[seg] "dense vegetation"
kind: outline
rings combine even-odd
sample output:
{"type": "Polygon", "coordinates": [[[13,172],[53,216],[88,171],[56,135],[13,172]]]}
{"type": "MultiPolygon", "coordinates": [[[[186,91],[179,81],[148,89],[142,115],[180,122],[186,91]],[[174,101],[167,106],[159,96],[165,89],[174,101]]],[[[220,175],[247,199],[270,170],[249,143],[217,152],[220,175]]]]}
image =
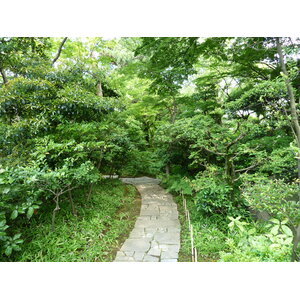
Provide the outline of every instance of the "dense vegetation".
{"type": "MultiPolygon", "coordinates": [[[[118,236],[124,234],[121,223],[127,221],[115,213],[128,200],[127,210],[133,210],[134,189],[129,189],[123,197],[124,187],[115,181],[103,178],[102,174],[117,174],[123,176],[149,175],[161,178],[165,187],[176,196],[182,194],[187,198],[194,230],[195,243],[201,261],[299,261],[300,221],[300,137],[299,114],[300,80],[300,40],[296,38],[191,38],[123,38],[107,40],[100,38],[0,38],[0,232],[0,256],[2,261],[99,261],[112,260],[108,248],[116,247],[118,236]],[[99,238],[100,232],[105,232],[105,237],[99,238]]],[[[182,242],[182,261],[189,246],[187,234],[183,229],[182,242]]],[[[127,218],[128,224],[132,223],[132,218],[127,218]]]]}

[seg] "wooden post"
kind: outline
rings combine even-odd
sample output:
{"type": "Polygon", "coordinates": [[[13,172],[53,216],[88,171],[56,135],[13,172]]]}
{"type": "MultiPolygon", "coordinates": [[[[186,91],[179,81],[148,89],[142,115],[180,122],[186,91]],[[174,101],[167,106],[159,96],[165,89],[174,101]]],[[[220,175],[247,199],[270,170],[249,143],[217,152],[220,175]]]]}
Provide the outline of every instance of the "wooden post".
{"type": "Polygon", "coordinates": [[[194,252],[195,262],[197,262],[198,261],[197,256],[197,250],[195,246],[194,248],[194,252]]]}
{"type": "Polygon", "coordinates": [[[187,209],[187,218],[189,226],[189,230],[191,231],[191,225],[189,212],[187,209]]]}
{"type": "Polygon", "coordinates": [[[187,219],[187,211],[186,200],[184,197],[184,205],[185,215],[187,219]]]}
{"type": "Polygon", "coordinates": [[[191,224],[190,226],[190,230],[191,244],[192,261],[194,262],[195,261],[194,252],[194,247],[193,232],[193,228],[191,224]]]}

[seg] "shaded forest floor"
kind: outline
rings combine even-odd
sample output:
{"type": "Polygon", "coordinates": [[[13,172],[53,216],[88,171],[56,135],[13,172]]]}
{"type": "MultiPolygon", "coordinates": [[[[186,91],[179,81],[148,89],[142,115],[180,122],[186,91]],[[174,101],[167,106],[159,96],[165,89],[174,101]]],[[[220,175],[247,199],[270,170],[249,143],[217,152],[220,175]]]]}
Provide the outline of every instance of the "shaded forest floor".
{"type": "Polygon", "coordinates": [[[117,251],[129,234],[133,227],[137,216],[139,215],[141,202],[139,194],[133,186],[127,186],[115,179],[107,179],[94,186],[92,197],[88,202],[86,199],[86,192],[82,189],[75,190],[73,196],[78,213],[78,217],[72,216],[68,201],[64,201],[61,206],[61,209],[57,216],[55,226],[55,231],[51,231],[51,218],[53,207],[53,203],[49,203],[43,207],[31,221],[28,227],[24,224],[23,233],[24,244],[21,252],[14,254],[9,261],[46,262],[106,262],[113,261],[117,251]]]}

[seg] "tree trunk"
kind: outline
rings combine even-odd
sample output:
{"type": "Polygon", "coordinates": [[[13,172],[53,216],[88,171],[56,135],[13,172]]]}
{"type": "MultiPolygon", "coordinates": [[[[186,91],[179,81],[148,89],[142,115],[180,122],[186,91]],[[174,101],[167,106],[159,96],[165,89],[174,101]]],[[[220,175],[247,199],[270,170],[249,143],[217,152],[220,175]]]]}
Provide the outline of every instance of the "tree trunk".
{"type": "Polygon", "coordinates": [[[97,96],[102,97],[103,97],[103,93],[101,81],[99,81],[96,86],[96,90],[97,88],[96,92],[97,96]]]}
{"type": "Polygon", "coordinates": [[[165,168],[165,172],[167,176],[168,178],[170,174],[170,167],[168,163],[165,168]]]}
{"type": "MultiPolygon", "coordinates": [[[[292,125],[296,140],[299,150],[296,157],[299,157],[300,153],[300,127],[298,119],[298,114],[296,106],[296,102],[294,94],[292,85],[289,79],[288,74],[284,60],[282,49],[282,46],[280,38],[276,38],[277,50],[281,67],[285,82],[288,93],[290,105],[292,121],[292,125]]],[[[296,253],[297,249],[300,239],[300,224],[293,232],[293,241],[292,258],[291,256],[292,261],[299,261],[299,258],[296,253]]],[[[298,176],[299,181],[300,179],[300,158],[297,158],[298,176]]],[[[300,191],[298,195],[300,202],[300,191]]],[[[300,189],[300,181],[299,183],[299,191],[300,189]]]]}
{"type": "Polygon", "coordinates": [[[100,171],[102,161],[103,157],[103,148],[101,148],[99,160],[97,165],[97,169],[100,171]]]}
{"type": "Polygon", "coordinates": [[[92,182],[89,187],[89,193],[88,191],[87,201],[89,201],[91,197],[93,186],[92,182]]]}
{"type": "Polygon", "coordinates": [[[229,154],[227,153],[225,156],[225,172],[228,185],[231,187],[230,196],[230,200],[233,204],[235,201],[235,192],[234,185],[236,176],[234,164],[229,154]]]}
{"type": "Polygon", "coordinates": [[[6,84],[8,83],[7,77],[4,69],[1,68],[0,70],[1,76],[2,74],[3,83],[6,84]]]}
{"type": "MultiPolygon", "coordinates": [[[[298,119],[298,115],[296,107],[296,102],[294,94],[292,85],[288,77],[288,75],[286,67],[283,56],[282,48],[280,40],[280,38],[276,38],[277,44],[277,49],[279,56],[281,68],[284,75],[285,82],[290,100],[290,104],[292,120],[293,128],[295,132],[296,137],[296,141],[300,152],[300,127],[298,119]]],[[[298,176],[300,180],[300,170],[298,170],[298,176]]],[[[299,167],[299,160],[298,158],[298,169],[299,167]]]]}
{"type": "Polygon", "coordinates": [[[297,255],[297,251],[298,245],[300,241],[300,223],[296,229],[295,228],[295,233],[292,229],[293,233],[293,242],[292,240],[293,245],[291,259],[292,262],[297,261],[299,261],[299,256],[297,255]]]}
{"type": "MultiPolygon", "coordinates": [[[[89,201],[91,197],[93,187],[93,183],[91,183],[89,187],[89,189],[87,197],[87,201],[89,201]]],[[[102,153],[103,153],[103,149],[101,149],[101,152],[99,160],[97,165],[97,169],[100,170],[101,166],[102,158],[103,158],[102,153]]]]}
{"type": "Polygon", "coordinates": [[[53,232],[55,229],[55,222],[56,212],[60,209],[59,204],[59,196],[56,196],[54,199],[54,200],[56,204],[56,206],[54,210],[53,209],[52,218],[52,224],[51,228],[53,232]]]}
{"type": "Polygon", "coordinates": [[[170,109],[171,113],[171,116],[170,120],[171,124],[174,124],[176,120],[177,114],[177,106],[175,98],[173,98],[172,108],[170,109]]]}
{"type": "Polygon", "coordinates": [[[69,190],[68,193],[69,197],[69,201],[71,205],[72,210],[72,214],[77,216],[77,212],[74,204],[71,190],[69,190]]]}

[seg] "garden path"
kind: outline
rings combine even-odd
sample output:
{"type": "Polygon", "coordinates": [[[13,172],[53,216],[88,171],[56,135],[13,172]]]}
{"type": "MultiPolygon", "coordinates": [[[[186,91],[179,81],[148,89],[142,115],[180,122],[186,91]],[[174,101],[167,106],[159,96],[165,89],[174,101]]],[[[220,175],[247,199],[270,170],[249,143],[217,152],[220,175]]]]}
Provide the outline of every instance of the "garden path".
{"type": "Polygon", "coordinates": [[[135,185],[142,197],[142,202],[140,214],[136,221],[135,226],[130,235],[116,255],[115,262],[177,262],[180,245],[180,225],[178,217],[177,205],[174,202],[172,196],[159,186],[159,180],[147,177],[141,177],[137,178],[120,178],[125,183],[135,185]]]}

